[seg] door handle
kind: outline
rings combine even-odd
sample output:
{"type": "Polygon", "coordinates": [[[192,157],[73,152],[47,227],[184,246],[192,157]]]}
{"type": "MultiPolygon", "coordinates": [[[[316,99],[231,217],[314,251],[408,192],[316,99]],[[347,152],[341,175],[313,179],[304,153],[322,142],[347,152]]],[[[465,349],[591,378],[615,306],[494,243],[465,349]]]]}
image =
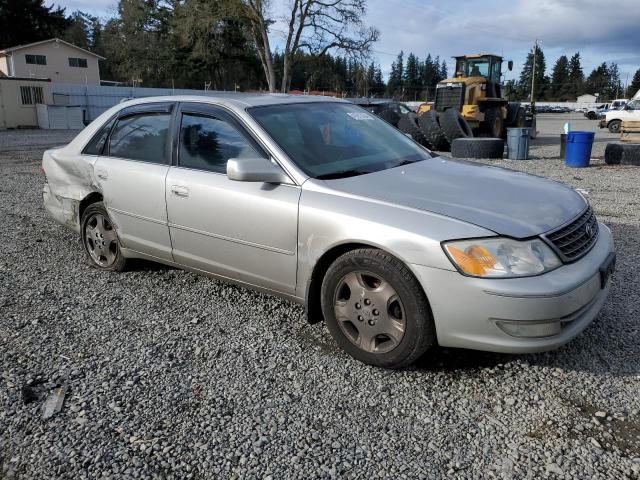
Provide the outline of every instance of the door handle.
{"type": "Polygon", "coordinates": [[[181,197],[188,197],[189,195],[189,190],[187,187],[175,185],[171,187],[171,192],[175,195],[181,197]]]}
{"type": "Polygon", "coordinates": [[[108,178],[108,174],[106,170],[100,169],[99,170],[98,168],[97,173],[98,178],[105,180],[108,178]]]}

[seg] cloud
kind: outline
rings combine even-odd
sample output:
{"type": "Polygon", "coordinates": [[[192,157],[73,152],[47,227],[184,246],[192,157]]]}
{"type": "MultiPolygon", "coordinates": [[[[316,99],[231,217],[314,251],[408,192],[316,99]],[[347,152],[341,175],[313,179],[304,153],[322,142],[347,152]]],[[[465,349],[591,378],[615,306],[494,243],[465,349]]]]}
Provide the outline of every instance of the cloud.
{"type": "MultiPolygon", "coordinates": [[[[600,0],[569,1],[565,0],[495,0],[491,2],[476,0],[465,1],[445,0],[370,0],[366,22],[381,29],[381,39],[375,48],[379,52],[397,53],[401,50],[413,52],[422,58],[428,53],[449,57],[462,53],[493,52],[514,60],[516,65],[514,72],[518,72],[536,38],[539,39],[550,70],[558,56],[580,51],[586,73],[604,61],[617,61],[623,74],[640,68],[640,35],[637,28],[640,23],[640,0],[617,0],[613,8],[600,0]]],[[[384,53],[375,53],[387,73],[394,57],[384,53]]]]}

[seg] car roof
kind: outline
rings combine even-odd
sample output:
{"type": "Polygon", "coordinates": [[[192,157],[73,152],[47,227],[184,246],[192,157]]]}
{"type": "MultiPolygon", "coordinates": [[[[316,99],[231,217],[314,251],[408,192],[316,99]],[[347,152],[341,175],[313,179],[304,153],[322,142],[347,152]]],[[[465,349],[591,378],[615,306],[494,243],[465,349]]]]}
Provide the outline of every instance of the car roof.
{"type": "Polygon", "coordinates": [[[211,94],[195,95],[180,95],[147,97],[132,99],[120,104],[128,106],[157,102],[188,102],[211,103],[226,105],[232,107],[243,109],[248,107],[285,104],[335,102],[350,103],[334,97],[272,93],[256,93],[216,92],[211,94]]]}

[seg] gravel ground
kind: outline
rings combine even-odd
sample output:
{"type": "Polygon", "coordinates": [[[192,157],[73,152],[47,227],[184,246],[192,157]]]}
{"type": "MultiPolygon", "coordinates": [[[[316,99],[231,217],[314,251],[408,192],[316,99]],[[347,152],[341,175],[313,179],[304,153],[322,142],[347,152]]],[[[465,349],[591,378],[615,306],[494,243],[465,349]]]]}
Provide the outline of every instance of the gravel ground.
{"type": "Polygon", "coordinates": [[[42,208],[39,163],[44,147],[70,140],[75,132],[0,131],[0,243],[0,478],[137,478],[394,478],[640,478],[640,279],[637,270],[640,259],[640,167],[607,167],[599,160],[589,169],[574,170],[551,158],[562,117],[539,119],[542,138],[534,142],[535,160],[490,162],[554,178],[587,191],[599,217],[613,229],[620,259],[609,299],[600,316],[582,335],[560,350],[543,354],[515,356],[436,348],[410,369],[391,372],[362,365],[339,351],[323,325],[306,325],[301,306],[181,271],[141,262],[123,274],[103,274],[86,267],[76,235],[53,223],[42,208]],[[58,384],[68,388],[61,412],[46,420],[41,417],[44,400],[58,384]]]}

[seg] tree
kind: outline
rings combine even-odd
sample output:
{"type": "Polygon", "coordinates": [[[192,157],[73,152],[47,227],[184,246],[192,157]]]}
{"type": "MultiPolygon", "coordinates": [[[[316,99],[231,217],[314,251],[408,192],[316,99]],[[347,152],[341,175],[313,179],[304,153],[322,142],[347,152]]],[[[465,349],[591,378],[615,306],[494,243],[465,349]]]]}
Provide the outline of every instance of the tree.
{"type": "MultiPolygon", "coordinates": [[[[287,27],[283,49],[283,58],[281,92],[287,92],[290,86],[292,63],[297,52],[302,49],[316,56],[321,56],[332,50],[340,51],[362,58],[369,53],[371,45],[378,39],[379,33],[375,28],[366,27],[362,20],[366,13],[366,0],[334,0],[327,2],[320,0],[293,0],[286,19],[287,27]]],[[[273,58],[269,38],[269,28],[273,21],[267,0],[239,0],[242,11],[250,23],[252,36],[261,60],[270,91],[275,91],[275,72],[273,68],[273,58]]]]}
{"type": "Polygon", "coordinates": [[[389,76],[389,80],[387,84],[387,96],[396,96],[398,92],[402,90],[404,74],[404,54],[402,50],[398,55],[396,59],[391,66],[391,71],[389,76]]]}
{"type": "Polygon", "coordinates": [[[546,67],[545,55],[539,46],[534,46],[528,55],[520,76],[519,87],[519,91],[521,98],[526,98],[531,96],[531,88],[533,72],[534,57],[535,59],[535,83],[534,100],[539,100],[543,98],[548,86],[549,80],[545,75],[546,67]]]}
{"type": "Polygon", "coordinates": [[[615,99],[622,90],[618,67],[616,63],[609,63],[604,62],[591,72],[585,83],[587,93],[595,94],[598,93],[600,98],[606,100],[615,99]]]}
{"type": "Polygon", "coordinates": [[[573,92],[571,88],[569,74],[569,59],[563,54],[556,62],[553,68],[551,79],[549,100],[568,101],[573,96],[573,92]]]}
{"type": "Polygon", "coordinates": [[[629,85],[626,90],[626,97],[628,98],[632,98],[636,93],[640,92],[640,69],[638,69],[635,73],[633,77],[632,81],[629,85]]]}
{"type": "Polygon", "coordinates": [[[420,88],[420,81],[419,62],[416,56],[411,52],[407,57],[406,67],[405,67],[403,76],[404,88],[408,91],[409,97],[414,100],[417,98],[418,91],[420,88]]]}
{"type": "Polygon", "coordinates": [[[31,43],[56,37],[61,37],[71,22],[65,18],[65,9],[60,7],[46,7],[43,0],[0,0],[0,49],[31,43]]]}
{"type": "Polygon", "coordinates": [[[580,96],[585,92],[584,79],[584,74],[581,65],[580,53],[576,52],[569,61],[568,70],[569,81],[570,87],[576,97],[580,96]]]}

